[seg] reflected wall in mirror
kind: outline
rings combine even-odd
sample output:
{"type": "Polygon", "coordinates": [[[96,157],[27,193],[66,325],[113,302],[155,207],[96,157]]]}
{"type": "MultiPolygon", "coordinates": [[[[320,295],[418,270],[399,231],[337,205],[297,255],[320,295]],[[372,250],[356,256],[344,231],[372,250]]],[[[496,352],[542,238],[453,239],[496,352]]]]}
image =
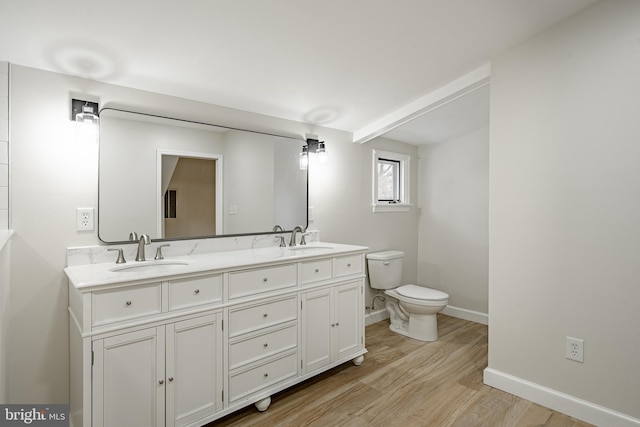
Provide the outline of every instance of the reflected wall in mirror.
{"type": "Polygon", "coordinates": [[[289,231],[297,225],[305,227],[307,223],[307,172],[299,169],[299,155],[305,142],[297,139],[106,108],[100,112],[100,145],[98,234],[103,243],[127,242],[130,232],[147,233],[153,240],[213,237],[234,235],[270,233],[276,224],[289,231]]]}

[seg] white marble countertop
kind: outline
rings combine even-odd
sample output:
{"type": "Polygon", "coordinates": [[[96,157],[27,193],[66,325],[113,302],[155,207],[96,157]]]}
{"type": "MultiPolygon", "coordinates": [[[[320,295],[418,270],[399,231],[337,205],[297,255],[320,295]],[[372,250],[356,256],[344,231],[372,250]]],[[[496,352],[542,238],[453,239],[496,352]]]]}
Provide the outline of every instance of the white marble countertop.
{"type": "Polygon", "coordinates": [[[308,245],[282,248],[278,247],[272,247],[170,257],[160,261],[151,260],[143,262],[129,261],[124,264],[118,264],[114,262],[82,265],[66,267],[64,270],[70,281],[76,288],[85,290],[98,286],[140,281],[202,272],[232,269],[236,267],[258,266],[276,262],[297,261],[320,256],[329,256],[366,251],[368,247],[321,242],[316,242],[308,245]]]}

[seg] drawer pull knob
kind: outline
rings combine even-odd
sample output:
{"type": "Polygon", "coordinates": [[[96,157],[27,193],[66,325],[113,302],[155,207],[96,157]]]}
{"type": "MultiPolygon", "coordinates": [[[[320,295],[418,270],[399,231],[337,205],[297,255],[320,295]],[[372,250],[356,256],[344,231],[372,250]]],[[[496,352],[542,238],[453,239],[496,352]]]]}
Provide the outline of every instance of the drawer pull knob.
{"type": "Polygon", "coordinates": [[[351,267],[351,263],[349,263],[348,262],[347,267],[351,267]]]}
{"type": "Polygon", "coordinates": [[[267,318],[268,317],[268,313],[264,313],[263,316],[263,318],[267,318]]]}
{"type": "Polygon", "coordinates": [[[266,277],[262,279],[265,284],[268,280],[268,278],[266,277]]]}
{"type": "Polygon", "coordinates": [[[175,379],[173,377],[169,377],[168,380],[170,382],[171,382],[175,379]]]}
{"type": "Polygon", "coordinates": [[[319,271],[319,269],[315,269],[315,273],[318,273],[319,271]]]}
{"type": "Polygon", "coordinates": [[[264,343],[263,346],[265,348],[269,347],[268,346],[268,343],[264,343]]]}
{"type": "Polygon", "coordinates": [[[194,293],[197,294],[201,293],[200,292],[200,290],[199,289],[195,289],[194,293]]]}
{"type": "Polygon", "coordinates": [[[159,380],[159,384],[161,385],[164,384],[164,380],[159,380]]]}
{"type": "Polygon", "coordinates": [[[132,301],[126,301],[126,305],[129,306],[133,305],[132,304],[132,301]]]}
{"type": "Polygon", "coordinates": [[[335,326],[337,327],[341,324],[338,323],[336,323],[335,326]]]}
{"type": "Polygon", "coordinates": [[[267,378],[268,377],[268,373],[264,373],[264,378],[267,378]]]}
{"type": "Polygon", "coordinates": [[[334,324],[331,324],[331,327],[335,327],[336,326],[335,322],[334,324]]]}

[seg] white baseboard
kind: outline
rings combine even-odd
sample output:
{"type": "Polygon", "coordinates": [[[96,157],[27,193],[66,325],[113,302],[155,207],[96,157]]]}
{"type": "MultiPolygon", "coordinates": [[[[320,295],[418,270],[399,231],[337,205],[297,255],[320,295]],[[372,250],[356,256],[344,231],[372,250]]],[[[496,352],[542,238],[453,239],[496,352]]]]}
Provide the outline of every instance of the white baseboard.
{"type": "Polygon", "coordinates": [[[365,326],[372,325],[370,324],[376,323],[385,319],[389,318],[389,315],[386,309],[381,309],[376,311],[367,313],[365,316],[365,326]]]}
{"type": "Polygon", "coordinates": [[[463,319],[486,325],[488,325],[488,314],[471,310],[461,308],[453,306],[448,305],[443,309],[442,313],[449,316],[463,319]]]}
{"type": "MultiPolygon", "coordinates": [[[[488,325],[488,315],[484,313],[474,311],[456,307],[454,306],[446,306],[442,313],[449,316],[463,319],[486,325],[488,325]]],[[[370,312],[365,315],[365,326],[381,321],[390,317],[386,309],[382,309],[374,312],[370,312]]]]}
{"type": "Polygon", "coordinates": [[[627,415],[575,397],[558,391],[487,367],[484,371],[484,383],[493,387],[526,399],[554,410],[595,425],[605,427],[640,427],[640,419],[635,418],[627,415]]]}

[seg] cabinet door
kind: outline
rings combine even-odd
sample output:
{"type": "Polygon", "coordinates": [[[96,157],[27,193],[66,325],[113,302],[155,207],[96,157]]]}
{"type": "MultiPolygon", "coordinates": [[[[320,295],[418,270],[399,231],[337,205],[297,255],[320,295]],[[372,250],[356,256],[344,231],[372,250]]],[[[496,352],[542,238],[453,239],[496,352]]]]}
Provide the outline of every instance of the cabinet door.
{"type": "Polygon", "coordinates": [[[219,313],[178,322],[166,326],[166,338],[167,342],[166,351],[166,411],[167,426],[184,426],[216,412],[222,408],[222,346],[221,313],[219,313]]]}
{"type": "Polygon", "coordinates": [[[138,331],[94,341],[93,346],[94,357],[93,376],[93,427],[150,427],[163,426],[165,422],[164,416],[165,412],[164,400],[165,396],[164,381],[165,354],[164,327],[158,327],[138,331]]]}
{"type": "Polygon", "coordinates": [[[320,290],[302,293],[302,308],[301,312],[302,326],[302,357],[305,364],[304,368],[306,373],[311,372],[328,364],[332,361],[332,347],[331,343],[332,339],[332,325],[331,288],[325,288],[320,290]]]}
{"type": "Polygon", "coordinates": [[[348,357],[356,351],[361,349],[363,345],[362,326],[363,319],[362,286],[361,281],[343,284],[334,289],[334,317],[335,325],[334,332],[336,336],[337,360],[348,357]]]}

